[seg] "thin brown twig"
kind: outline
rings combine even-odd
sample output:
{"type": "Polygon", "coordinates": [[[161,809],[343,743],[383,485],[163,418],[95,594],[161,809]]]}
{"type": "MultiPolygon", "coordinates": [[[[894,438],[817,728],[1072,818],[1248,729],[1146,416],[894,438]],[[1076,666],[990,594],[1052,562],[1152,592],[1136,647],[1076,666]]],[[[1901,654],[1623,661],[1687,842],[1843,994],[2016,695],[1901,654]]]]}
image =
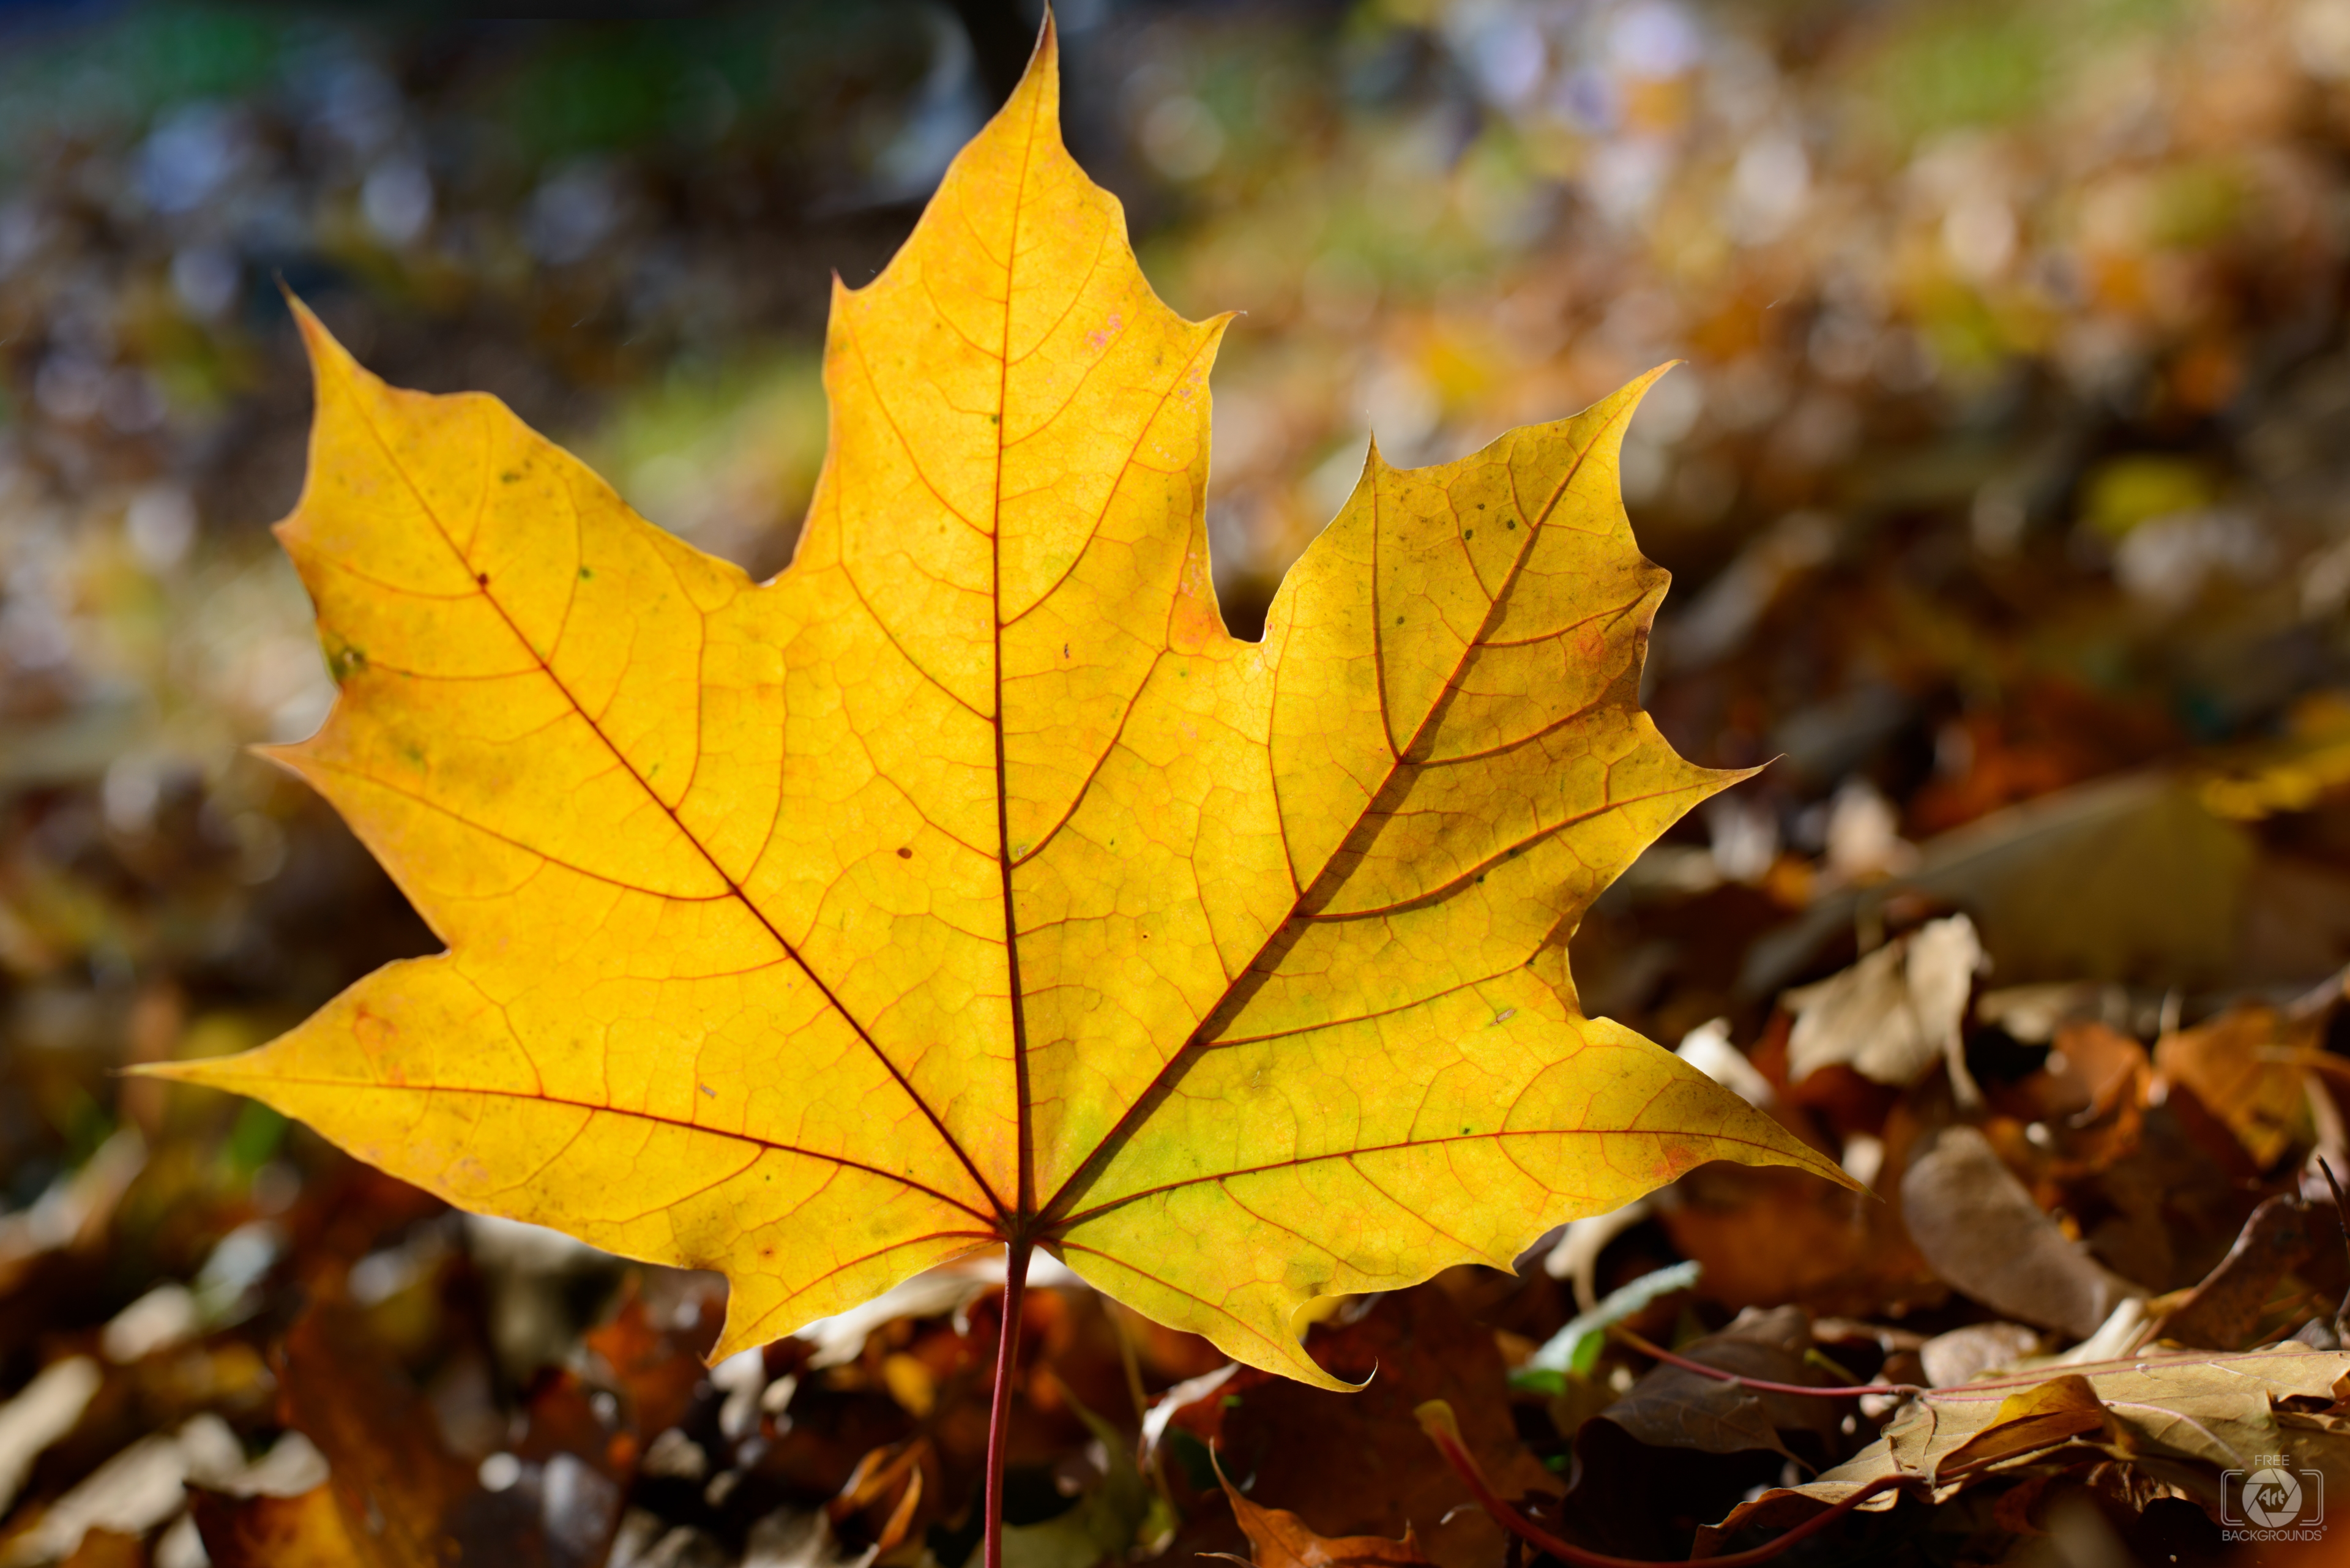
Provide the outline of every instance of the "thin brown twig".
{"type": "MultiPolygon", "coordinates": [[[[2337,1220],[2346,1250],[2350,1250],[2350,1204],[2345,1204],[2344,1190],[2323,1155],[2318,1155],[2314,1158],[2331,1190],[2337,1220]]],[[[2346,1324],[2350,1324],[2350,1292],[2346,1292],[2336,1314],[2334,1327],[2338,1338],[2346,1324]]]]}

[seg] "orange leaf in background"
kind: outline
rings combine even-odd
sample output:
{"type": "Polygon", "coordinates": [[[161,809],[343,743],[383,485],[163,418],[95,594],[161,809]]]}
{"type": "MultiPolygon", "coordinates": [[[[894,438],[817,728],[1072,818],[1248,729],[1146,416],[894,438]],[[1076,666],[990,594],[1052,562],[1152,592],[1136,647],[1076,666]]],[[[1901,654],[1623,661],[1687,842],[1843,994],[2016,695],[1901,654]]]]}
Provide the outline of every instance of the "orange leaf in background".
{"type": "Polygon", "coordinates": [[[691,1352],[705,1348],[714,1337],[715,1321],[705,1333],[699,1319],[683,1334],[656,1327],[642,1295],[631,1284],[610,1319],[584,1336],[585,1344],[601,1361],[609,1383],[627,1395],[631,1428],[646,1439],[681,1420],[704,1376],[701,1357],[691,1352]]]}
{"type": "Polygon", "coordinates": [[[195,1487],[189,1488],[190,1508],[214,1568],[338,1568],[367,1560],[354,1548],[330,1487],[323,1484],[291,1498],[263,1494],[246,1497],[195,1487]]]}
{"type": "Polygon", "coordinates": [[[2308,1051],[2314,1044],[2318,1027],[2314,1020],[2289,1020],[2266,1003],[2241,1004],[2196,1027],[2168,1034],[2156,1044],[2152,1061],[2158,1075],[2187,1085],[2234,1134],[2256,1166],[2268,1168],[2306,1130],[2308,1112],[2296,1051],[2308,1051]]]}
{"type": "MultiPolygon", "coordinates": [[[[430,1406],[388,1359],[356,1309],[338,1303],[314,1304],[286,1333],[283,1351],[285,1418],[315,1444],[330,1467],[324,1492],[339,1513],[351,1561],[361,1568],[400,1568],[456,1557],[461,1503],[477,1486],[474,1468],[448,1452],[430,1406]]],[[[252,1523],[266,1534],[281,1528],[298,1532],[307,1551],[330,1552],[334,1536],[312,1502],[265,1510],[252,1523]]],[[[492,1539],[511,1550],[515,1536],[502,1530],[492,1539]]]]}
{"type": "Polygon", "coordinates": [[[1282,587],[1259,644],[1226,633],[1211,587],[1204,521],[1210,365],[1225,321],[1186,322],[1159,301],[1135,263],[1119,208],[1063,150],[1051,30],[1014,97],[956,161],[904,249],[870,286],[836,289],[827,352],[829,455],[793,566],[765,586],[665,535],[491,398],[400,392],[369,376],[304,311],[319,399],[306,491],[280,533],[311,591],[341,696],[320,734],[276,754],[333,800],[451,950],[381,970],[260,1051],[166,1070],[269,1102],[361,1157],[467,1208],[559,1228],[611,1252],[725,1272],[732,1286],[721,1356],[847,1308],[919,1270],[990,1244],[1042,1245],[1107,1293],[1253,1366],[1338,1387],[1299,1347],[1297,1312],[1318,1296],[1401,1288],[1461,1261],[1503,1267],[1548,1226],[1610,1210],[1709,1159],[1837,1168],[1669,1053],[1579,1010],[1565,947],[1591,901],[1668,824],[1738,777],[1682,762],[1637,707],[1641,658],[1667,576],[1638,555],[1618,497],[1617,450],[1647,378],[1575,418],[1519,431],[1452,464],[1398,471],[1372,454],[1355,495],[1282,587]]]}

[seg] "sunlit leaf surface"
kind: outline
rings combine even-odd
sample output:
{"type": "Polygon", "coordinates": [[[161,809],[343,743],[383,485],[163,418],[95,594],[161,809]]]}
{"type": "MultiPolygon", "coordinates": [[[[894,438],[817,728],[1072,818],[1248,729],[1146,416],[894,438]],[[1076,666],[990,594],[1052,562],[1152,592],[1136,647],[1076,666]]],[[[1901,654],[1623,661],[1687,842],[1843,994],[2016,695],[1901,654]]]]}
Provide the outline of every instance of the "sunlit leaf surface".
{"type": "Polygon", "coordinates": [[[1518,431],[1457,463],[1398,471],[1373,455],[1354,496],[1282,586],[1260,643],[1228,636],[1213,601],[1203,524],[1210,367],[1225,322],[1187,323],[1159,302],[1133,259],[1119,208],[1062,149],[1051,36],[1017,93],[955,162],[910,241],[869,287],[836,292],[827,361],[830,453],[794,565],[764,586],[644,523],[592,473],[485,396],[423,397],[378,382],[305,314],[319,396],[307,490],[280,532],[309,586],[342,694],[320,734],[279,754],[335,802],[451,950],[380,970],[271,1045],[174,1074],[264,1098],[369,1160],[468,1208],[550,1225],[627,1256],[724,1271],[733,1288],[721,1354],[775,1337],[974,1247],[1027,1238],[1118,1298],[1257,1366],[1336,1386],[1300,1349],[1294,1314],[1316,1295],[1399,1288],[1461,1261],[1503,1265],[1549,1225],[1619,1205],[1707,1159],[1835,1168],[1666,1051],[1578,1009],[1564,947],[1591,899],[1679,815],[1738,776],[1684,763],[1637,707],[1641,658],[1666,576],[1636,550],[1618,496],[1617,450],[1645,379],[1572,419],[1518,431]]]}

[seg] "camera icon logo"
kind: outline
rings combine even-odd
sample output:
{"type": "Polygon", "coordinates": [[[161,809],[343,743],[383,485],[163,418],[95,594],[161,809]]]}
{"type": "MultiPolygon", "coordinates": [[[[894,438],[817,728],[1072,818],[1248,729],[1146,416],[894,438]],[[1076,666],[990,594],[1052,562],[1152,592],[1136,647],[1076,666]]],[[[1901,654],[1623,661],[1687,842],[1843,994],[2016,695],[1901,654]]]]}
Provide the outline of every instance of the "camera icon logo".
{"type": "Polygon", "coordinates": [[[2266,1531],[2311,1530],[2324,1523],[2324,1474],[2320,1470],[2291,1469],[2275,1459],[2251,1470],[2230,1470],[2223,1473],[2222,1525],[2266,1531]]]}

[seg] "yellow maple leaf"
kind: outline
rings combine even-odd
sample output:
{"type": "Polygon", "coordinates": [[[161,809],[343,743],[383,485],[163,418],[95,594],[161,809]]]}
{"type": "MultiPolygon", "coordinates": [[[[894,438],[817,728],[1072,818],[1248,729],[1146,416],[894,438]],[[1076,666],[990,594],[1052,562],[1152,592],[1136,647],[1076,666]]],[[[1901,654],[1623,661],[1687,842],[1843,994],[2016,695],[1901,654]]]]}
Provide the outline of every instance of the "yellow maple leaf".
{"type": "Polygon", "coordinates": [[[398,391],[361,369],[305,311],[318,399],[306,491],[279,532],[309,587],[341,694],[318,736],[276,753],[332,800],[450,948],[371,974],[287,1035],[247,1054],[162,1070],[264,1100],[369,1161],[468,1209],[556,1227],[620,1255],[724,1272],[733,1288],[719,1355],[765,1341],[981,1245],[1043,1246],[1102,1290],[1253,1365],[1336,1388],[1300,1346],[1296,1314],[1316,1296],[1401,1288],[1461,1261],[1503,1266],[1549,1225],[1618,1206],[1707,1159],[1836,1168],[1668,1052],[1577,1007],[1564,947],[1591,899],[1674,818],[1738,776],[1685,763],[1637,708],[1641,654],[1667,575],[1638,556],[1618,498],[1617,449],[1647,378],[1574,419],[1519,431],[1457,463],[1398,471],[1373,454],[1356,493],[1282,586],[1259,644],[1228,636],[1213,601],[1203,520],[1211,361],[1226,322],[1181,320],[1140,275],[1117,204],[1063,150],[1050,29],[1023,85],[953,164],[909,242],[870,286],[836,289],[827,357],[829,454],[794,565],[764,586],[662,533],[492,398],[398,391]]]}

